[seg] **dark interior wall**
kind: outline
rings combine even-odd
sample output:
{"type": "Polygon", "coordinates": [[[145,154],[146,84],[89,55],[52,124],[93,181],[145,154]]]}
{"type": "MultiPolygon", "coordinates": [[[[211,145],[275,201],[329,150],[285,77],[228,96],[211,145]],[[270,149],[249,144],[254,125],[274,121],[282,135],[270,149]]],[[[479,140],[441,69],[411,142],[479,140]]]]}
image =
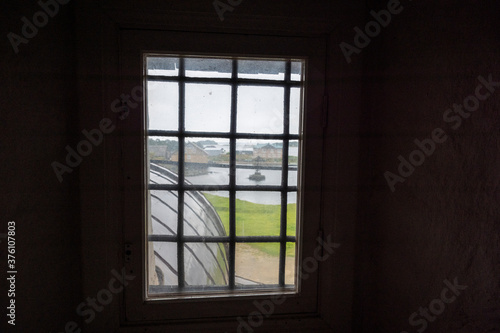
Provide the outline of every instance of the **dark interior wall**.
{"type": "Polygon", "coordinates": [[[19,45],[19,54],[15,53],[7,37],[9,31],[22,36],[22,17],[32,18],[40,9],[36,2],[20,1],[2,1],[0,5],[1,47],[0,74],[2,82],[0,92],[1,136],[1,190],[0,233],[6,232],[8,221],[16,221],[16,264],[18,272],[16,282],[16,307],[17,313],[15,330],[6,323],[7,287],[5,278],[7,240],[1,239],[1,295],[2,318],[0,322],[1,332],[7,331],[29,332],[63,331],[65,322],[76,319],[75,308],[81,302],[79,224],[79,212],[77,190],[78,173],[66,174],[63,183],[58,182],[50,164],[55,160],[63,162],[65,155],[65,146],[74,144],[77,130],[75,73],[76,69],[75,55],[74,18],[72,3],[67,4],[26,44],[19,45]]]}
{"type": "MultiPolygon", "coordinates": [[[[347,167],[358,159],[356,139],[361,141],[358,213],[362,220],[357,229],[358,241],[351,238],[340,239],[345,249],[357,246],[358,260],[354,276],[347,272],[336,272],[336,279],[355,279],[354,330],[360,332],[416,332],[423,324],[412,326],[407,322],[411,314],[441,296],[445,279],[469,286],[427,327],[426,332],[493,332],[500,330],[499,278],[498,167],[500,87],[455,130],[443,120],[443,113],[455,103],[461,104],[465,97],[475,92],[479,75],[500,81],[498,5],[493,1],[447,1],[437,5],[429,1],[403,2],[405,9],[347,66],[335,65],[333,78],[343,80],[343,85],[331,85],[343,99],[332,107],[356,109],[349,100],[362,104],[361,131],[359,135],[356,123],[342,124],[342,136],[326,138],[333,148],[353,149],[351,157],[339,162],[347,167]],[[446,131],[448,137],[405,182],[396,184],[394,193],[390,190],[384,177],[386,170],[397,174],[399,154],[406,158],[416,147],[413,141],[431,137],[431,132],[439,127],[446,131]],[[356,78],[360,67],[364,68],[365,84],[360,86],[356,78]]],[[[51,167],[53,160],[64,162],[66,144],[74,147],[78,139],[74,18],[72,3],[61,7],[60,12],[27,43],[19,45],[19,54],[15,54],[6,36],[11,31],[21,35],[21,16],[31,17],[40,9],[37,4],[7,0],[0,4],[1,25],[3,34],[1,66],[2,86],[0,93],[2,124],[0,148],[4,162],[0,165],[2,207],[0,232],[5,233],[8,220],[17,222],[18,312],[16,332],[62,331],[66,322],[79,319],[74,310],[83,299],[80,272],[80,223],[77,171],[65,175],[63,183],[59,183],[51,167]]],[[[352,195],[352,178],[340,177],[341,192],[333,194],[337,182],[327,179],[332,202],[340,195],[352,195]]],[[[325,214],[333,216],[338,208],[341,219],[356,221],[356,207],[345,207],[325,206],[325,214]]],[[[332,37],[331,43],[351,42],[354,33],[349,27],[349,19],[344,20],[340,38],[332,37]]],[[[347,304],[336,305],[337,316],[351,311],[347,304]]],[[[344,61],[337,46],[332,44],[332,58],[344,61]]],[[[333,302],[350,297],[343,294],[330,298],[333,302]]],[[[335,154],[328,154],[327,163],[335,164],[335,154]]],[[[0,254],[5,257],[5,245],[2,239],[0,254]]],[[[342,250],[336,260],[343,264],[342,250]]],[[[4,293],[6,285],[2,278],[0,287],[4,293]]],[[[367,8],[382,7],[371,2],[367,8]]],[[[2,296],[0,306],[7,306],[2,296]]],[[[7,327],[3,318],[0,327],[7,327]]]]}
{"type": "MultiPolygon", "coordinates": [[[[475,94],[479,76],[486,78],[491,74],[494,81],[500,81],[500,27],[498,21],[499,4],[493,1],[447,1],[444,5],[429,1],[406,2],[403,10],[363,52],[366,84],[364,90],[366,98],[362,116],[361,195],[360,207],[364,216],[359,232],[367,241],[360,244],[357,298],[360,304],[356,315],[361,324],[357,328],[364,332],[499,332],[500,326],[499,205],[499,177],[498,170],[500,86],[454,130],[455,121],[447,123],[443,118],[444,112],[455,104],[463,104],[465,98],[475,94]],[[437,143],[433,153],[391,192],[383,174],[388,171],[398,174],[399,154],[406,159],[417,147],[414,141],[430,138],[435,128],[441,128],[449,138],[443,143],[437,143]],[[467,288],[442,310],[439,300],[447,278],[451,283],[455,279],[467,288]],[[437,315],[430,313],[428,320],[418,310],[432,305],[437,315]],[[415,311],[413,325],[408,321],[415,311]]],[[[445,293],[445,297],[452,298],[453,294],[445,293]]],[[[480,93],[489,93],[483,88],[480,93]]]]}

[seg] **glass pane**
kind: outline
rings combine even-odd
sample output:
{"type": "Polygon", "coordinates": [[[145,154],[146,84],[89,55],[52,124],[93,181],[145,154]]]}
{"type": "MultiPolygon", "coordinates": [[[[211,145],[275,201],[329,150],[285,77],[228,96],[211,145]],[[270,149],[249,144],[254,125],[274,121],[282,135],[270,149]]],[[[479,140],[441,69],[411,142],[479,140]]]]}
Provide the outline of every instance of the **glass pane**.
{"type": "Polygon", "coordinates": [[[228,236],[230,231],[229,228],[229,192],[225,191],[208,191],[206,192],[202,192],[205,197],[208,201],[214,208],[224,228],[224,232],[220,236],[228,236]]]}
{"type": "Polygon", "coordinates": [[[232,73],[232,59],[220,59],[198,58],[185,58],[185,75],[188,77],[220,78],[230,78],[232,73]]]}
{"type": "Polygon", "coordinates": [[[149,178],[149,184],[174,184],[178,182],[177,178],[178,160],[176,157],[178,153],[178,139],[175,137],[148,137],[148,158],[150,171],[149,178]]]}
{"type": "Polygon", "coordinates": [[[179,58],[167,57],[147,57],[147,74],[150,75],[173,76],[178,76],[179,72],[179,58]]]}
{"type": "Polygon", "coordinates": [[[296,272],[295,251],[295,243],[287,243],[287,254],[285,264],[285,284],[290,285],[291,285],[295,284],[296,276],[296,272]],[[293,248],[293,251],[288,250],[293,248]]]}
{"type": "Polygon", "coordinates": [[[279,268],[279,243],[237,243],[235,247],[235,275],[236,277],[235,282],[240,285],[273,284],[278,284],[279,268]]]}
{"type": "Polygon", "coordinates": [[[290,128],[290,134],[299,134],[300,119],[301,101],[301,88],[291,88],[290,93],[290,118],[289,122],[290,128]]]}
{"type": "MultiPolygon", "coordinates": [[[[297,225],[297,192],[289,192],[287,198],[287,236],[293,236],[297,237],[297,233],[296,229],[297,225]]],[[[288,242],[286,245],[285,277],[285,284],[295,284],[296,268],[296,264],[295,260],[296,254],[296,243],[292,242],[288,242]]]]}
{"type": "MultiPolygon", "coordinates": [[[[184,248],[185,270],[186,283],[190,286],[222,286],[228,284],[228,251],[229,253],[228,245],[224,243],[187,243],[184,248]]],[[[203,291],[203,288],[198,289],[203,291]]]]}
{"type": "Polygon", "coordinates": [[[299,147],[299,143],[297,140],[293,140],[289,142],[288,157],[289,164],[288,167],[288,186],[297,186],[298,182],[298,163],[299,147]]]}
{"type": "Polygon", "coordinates": [[[205,150],[194,141],[187,139],[185,143],[184,151],[185,175],[186,178],[193,178],[205,175],[208,173],[208,159],[209,155],[205,150]]]}
{"type": "Polygon", "coordinates": [[[211,132],[228,132],[230,128],[231,94],[231,85],[209,84],[187,84],[185,89],[186,97],[185,101],[186,105],[185,115],[186,119],[185,127],[186,131],[211,132]]]}
{"type": "Polygon", "coordinates": [[[152,190],[149,191],[150,209],[149,211],[151,216],[148,228],[150,235],[176,235],[177,231],[178,207],[178,191],[170,191],[152,190]]]}
{"type": "Polygon", "coordinates": [[[178,130],[178,117],[179,109],[178,105],[179,95],[178,83],[168,82],[160,82],[148,81],[147,86],[147,99],[148,107],[147,111],[148,121],[148,129],[155,130],[178,130]]]}
{"type": "Polygon", "coordinates": [[[236,185],[281,185],[282,163],[282,141],[270,140],[249,140],[243,139],[236,142],[236,185]]]}
{"type": "Polygon", "coordinates": [[[291,81],[301,81],[302,79],[302,73],[303,63],[299,61],[295,61],[291,62],[291,81]]]}
{"type": "Polygon", "coordinates": [[[281,192],[267,192],[245,191],[237,192],[237,195],[244,195],[247,199],[258,198],[258,200],[248,200],[236,199],[236,209],[235,213],[236,219],[236,236],[280,236],[281,200],[281,192]],[[264,204],[261,200],[261,197],[268,197],[264,204]]]}
{"type": "Polygon", "coordinates": [[[297,192],[289,192],[287,196],[287,236],[297,236],[296,230],[297,214],[297,192]]]}
{"type": "MultiPolygon", "coordinates": [[[[177,267],[177,244],[170,242],[148,242],[148,266],[149,286],[178,286],[177,267]]],[[[150,288],[150,292],[155,293],[155,290],[150,288]]]]}
{"type": "Polygon", "coordinates": [[[238,77],[241,78],[255,79],[274,80],[284,80],[285,67],[286,61],[264,60],[238,60],[238,77]]]}
{"type": "Polygon", "coordinates": [[[276,134],[283,133],[284,103],[284,88],[276,87],[248,86],[240,86],[238,90],[237,115],[237,131],[245,133],[259,133],[276,134]]]}
{"type": "Polygon", "coordinates": [[[151,225],[152,227],[150,231],[150,235],[165,235],[174,236],[176,233],[177,228],[177,224],[172,223],[173,220],[165,219],[159,218],[158,215],[158,211],[156,215],[157,216],[152,216],[151,219],[151,225]]]}
{"type": "Polygon", "coordinates": [[[226,236],[226,229],[215,207],[207,198],[207,196],[214,202],[222,212],[225,205],[226,215],[228,210],[229,201],[227,198],[205,195],[198,191],[186,191],[184,199],[184,234],[188,236],[226,236]]]}
{"type": "Polygon", "coordinates": [[[185,174],[186,180],[192,184],[201,185],[229,185],[229,139],[207,138],[187,138],[185,149],[185,174]]]}

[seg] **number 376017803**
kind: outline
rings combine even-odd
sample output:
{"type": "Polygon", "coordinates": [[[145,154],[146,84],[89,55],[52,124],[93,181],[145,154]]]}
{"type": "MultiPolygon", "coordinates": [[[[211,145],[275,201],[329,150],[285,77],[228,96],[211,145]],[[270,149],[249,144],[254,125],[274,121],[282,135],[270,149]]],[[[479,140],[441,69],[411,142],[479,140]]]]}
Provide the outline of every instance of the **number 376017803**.
{"type": "Polygon", "coordinates": [[[15,269],[15,255],[14,257],[15,251],[15,244],[16,246],[15,237],[15,231],[16,227],[15,222],[11,221],[12,222],[8,222],[8,231],[7,235],[8,251],[8,266],[11,270],[15,269]]]}

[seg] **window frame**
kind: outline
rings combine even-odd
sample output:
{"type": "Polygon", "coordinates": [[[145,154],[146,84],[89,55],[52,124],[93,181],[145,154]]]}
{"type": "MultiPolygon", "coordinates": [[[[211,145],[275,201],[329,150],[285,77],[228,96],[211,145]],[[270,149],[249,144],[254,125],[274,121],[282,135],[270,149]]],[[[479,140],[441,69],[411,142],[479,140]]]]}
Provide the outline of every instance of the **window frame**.
{"type": "MultiPolygon", "coordinates": [[[[164,57],[179,60],[179,74],[164,76],[145,72],[145,94],[150,82],[172,82],[184,85],[191,84],[223,84],[231,88],[231,108],[229,116],[233,125],[226,131],[192,130],[179,126],[174,130],[169,130],[145,127],[146,170],[150,162],[149,149],[149,141],[151,137],[168,139],[172,138],[179,143],[184,139],[225,139],[234,144],[228,151],[231,156],[229,170],[238,168],[236,153],[236,142],[240,139],[247,139],[265,142],[271,139],[282,142],[281,180],[279,185],[265,185],[253,186],[236,184],[236,170],[227,184],[208,185],[198,184],[186,186],[176,182],[172,184],[148,184],[148,190],[174,191],[186,195],[188,191],[217,190],[228,191],[230,195],[228,199],[230,212],[230,229],[224,239],[215,241],[209,236],[175,236],[149,235],[150,240],[173,243],[177,244],[177,250],[185,250],[183,246],[199,244],[201,239],[203,243],[227,243],[229,248],[228,256],[229,272],[227,286],[208,286],[198,289],[189,287],[185,292],[173,286],[164,287],[154,286],[158,293],[151,295],[146,286],[145,298],[153,299],[157,298],[162,299],[197,297],[212,297],[227,294],[256,294],[268,295],[298,292],[299,280],[294,268],[294,284],[286,284],[285,277],[286,245],[291,242],[297,246],[298,233],[287,234],[287,198],[289,193],[295,193],[300,202],[301,183],[292,186],[288,183],[289,171],[289,142],[296,141],[302,144],[302,128],[303,118],[298,120],[296,134],[290,132],[290,107],[291,89],[299,88],[302,96],[304,89],[304,74],[306,70],[306,59],[247,57],[222,57],[217,54],[206,59],[224,59],[231,63],[231,78],[206,78],[184,77],[185,63],[187,59],[201,59],[200,55],[186,54],[165,54],[164,57]],[[282,132],[274,133],[254,133],[237,130],[237,108],[239,87],[256,87],[283,88],[283,117],[282,132]],[[280,234],[275,236],[268,235],[256,236],[237,235],[236,230],[237,219],[235,215],[236,195],[239,191],[266,191],[279,192],[281,197],[280,208],[281,212],[279,222],[280,234]],[[237,244],[259,243],[268,242],[280,246],[278,276],[276,284],[257,285],[252,287],[248,285],[238,286],[235,280],[236,269],[234,259],[237,244]],[[285,76],[281,79],[249,79],[238,77],[238,67],[240,60],[260,60],[282,62],[285,76]],[[300,63],[302,80],[292,80],[292,62],[300,63]],[[161,289],[170,290],[160,296],[161,289]],[[232,228],[234,233],[229,232],[232,228]]],[[[177,276],[179,285],[184,286],[185,276],[184,269],[179,269],[179,265],[184,262],[184,252],[178,252],[177,276]]],[[[187,157],[180,167],[189,163],[191,155],[186,155],[189,144],[186,140],[178,152],[187,157]]],[[[143,53],[145,68],[148,58],[163,58],[160,54],[143,53]]],[[[186,109],[178,106],[178,121],[185,121],[186,109]]],[[[185,88],[178,87],[179,100],[184,100],[188,96],[185,88]]],[[[300,206],[299,202],[295,224],[300,228],[300,206]]],[[[177,229],[183,231],[178,224],[183,224],[181,214],[177,214],[177,229]]],[[[153,212],[149,201],[145,205],[151,209],[147,213],[147,222],[151,223],[149,214],[153,212]]],[[[145,107],[150,102],[146,99],[143,103],[145,107]]],[[[303,170],[298,168],[297,178],[303,170]]],[[[180,177],[185,179],[184,173],[179,173],[180,177]]],[[[178,203],[178,211],[184,206],[178,203]]],[[[146,266],[151,256],[151,247],[146,266]]],[[[303,99],[301,95],[299,101],[302,105],[303,99]]],[[[297,268],[297,260],[292,264],[297,268]]],[[[300,153],[303,147],[298,147],[300,153]]],[[[146,267],[146,271],[153,272],[146,267]]],[[[302,118],[303,112],[299,112],[302,118]]]]}
{"type": "MultiPolygon", "coordinates": [[[[134,30],[122,30],[120,38],[120,92],[131,91],[139,85],[144,86],[144,79],[142,75],[142,52],[161,53],[187,53],[213,55],[218,54],[263,57],[288,57],[307,58],[306,80],[304,88],[304,125],[303,150],[306,157],[303,161],[303,191],[301,207],[303,223],[298,223],[303,227],[298,234],[302,237],[297,257],[298,261],[313,254],[321,227],[320,215],[321,185],[322,122],[324,82],[324,37],[288,37],[206,33],[198,33],[134,30]]],[[[177,300],[144,300],[145,275],[143,261],[145,257],[145,247],[143,234],[137,230],[137,224],[142,225],[145,214],[144,196],[145,186],[145,173],[142,159],[136,157],[143,155],[144,121],[144,107],[142,103],[139,108],[131,111],[128,117],[118,128],[121,148],[121,176],[123,180],[123,197],[121,202],[123,233],[123,244],[128,244],[132,254],[124,264],[126,271],[137,273],[137,279],[127,287],[124,296],[123,312],[126,323],[167,322],[206,320],[215,317],[228,316],[227,325],[237,324],[235,317],[246,316],[255,309],[254,300],[269,299],[271,295],[256,295],[236,296],[226,295],[215,298],[196,298],[177,300]],[[189,313],[196,307],[196,317],[189,313]]],[[[317,271],[313,271],[307,280],[299,280],[300,289],[298,293],[287,294],[287,302],[276,307],[274,314],[279,315],[314,317],[318,316],[319,279],[317,271]]]]}

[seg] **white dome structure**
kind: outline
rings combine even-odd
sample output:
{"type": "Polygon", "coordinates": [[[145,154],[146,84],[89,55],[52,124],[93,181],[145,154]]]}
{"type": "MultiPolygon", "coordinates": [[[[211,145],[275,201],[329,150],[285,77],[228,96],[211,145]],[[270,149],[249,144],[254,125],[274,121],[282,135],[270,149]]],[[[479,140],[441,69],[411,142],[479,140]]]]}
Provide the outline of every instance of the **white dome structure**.
{"type": "MultiPolygon", "coordinates": [[[[184,245],[184,283],[186,287],[196,286],[198,290],[200,286],[224,286],[228,284],[228,273],[227,244],[219,243],[187,242],[184,245]]],[[[184,236],[226,237],[226,232],[220,218],[211,203],[198,191],[186,191],[184,195],[184,219],[183,230],[184,236]]],[[[155,241],[149,245],[149,281],[151,292],[160,292],[167,289],[161,286],[169,286],[175,289],[178,285],[178,272],[177,243],[173,241],[169,242],[155,241]]],[[[150,190],[150,214],[151,218],[149,234],[156,236],[175,236],[178,228],[178,193],[174,191],[158,190],[150,190]]],[[[150,169],[150,184],[177,184],[178,176],[169,170],[151,162],[150,169]]]]}

